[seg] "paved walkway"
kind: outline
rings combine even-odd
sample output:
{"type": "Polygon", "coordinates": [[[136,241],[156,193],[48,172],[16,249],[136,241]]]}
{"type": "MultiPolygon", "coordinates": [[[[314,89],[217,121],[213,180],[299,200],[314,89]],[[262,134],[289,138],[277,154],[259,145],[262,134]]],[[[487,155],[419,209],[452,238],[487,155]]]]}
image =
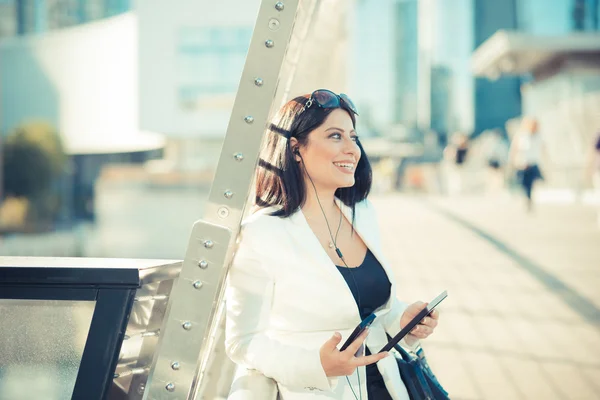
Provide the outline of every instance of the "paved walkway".
{"type": "Polygon", "coordinates": [[[385,249],[399,280],[399,297],[409,300],[429,300],[446,288],[450,294],[441,307],[442,321],[435,335],[426,341],[425,347],[431,366],[454,399],[600,399],[600,233],[595,224],[594,209],[590,207],[557,205],[543,205],[532,215],[523,214],[521,204],[511,199],[496,198],[430,199],[392,195],[372,199],[378,209],[385,249]]]}
{"type": "MultiPolygon", "coordinates": [[[[399,283],[399,297],[408,300],[429,300],[446,288],[450,296],[441,306],[442,322],[436,333],[425,344],[431,364],[441,381],[455,400],[494,399],[600,399],[600,232],[596,225],[595,209],[589,206],[541,204],[534,214],[526,215],[520,202],[505,197],[431,198],[394,195],[380,195],[371,197],[378,210],[386,254],[394,266],[399,283]]],[[[99,220],[93,232],[86,233],[85,255],[107,257],[182,258],[193,221],[201,216],[207,194],[197,191],[138,189],[100,190],[98,201],[99,220]]]]}

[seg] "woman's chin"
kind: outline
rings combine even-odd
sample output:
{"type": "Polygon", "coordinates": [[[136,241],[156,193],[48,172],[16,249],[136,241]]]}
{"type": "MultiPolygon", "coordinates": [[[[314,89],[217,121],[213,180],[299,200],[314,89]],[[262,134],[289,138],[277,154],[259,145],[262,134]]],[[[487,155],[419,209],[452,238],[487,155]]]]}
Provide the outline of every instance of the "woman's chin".
{"type": "Polygon", "coordinates": [[[355,183],[355,179],[353,178],[350,180],[345,180],[344,182],[340,182],[340,183],[338,186],[338,188],[346,188],[353,187],[355,183]]]}

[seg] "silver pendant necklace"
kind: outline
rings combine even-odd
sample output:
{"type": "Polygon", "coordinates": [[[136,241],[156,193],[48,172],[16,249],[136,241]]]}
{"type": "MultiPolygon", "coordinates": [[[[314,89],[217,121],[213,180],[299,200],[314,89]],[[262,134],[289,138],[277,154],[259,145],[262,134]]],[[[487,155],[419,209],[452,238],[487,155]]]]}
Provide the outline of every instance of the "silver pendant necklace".
{"type": "MultiPolygon", "coordinates": [[[[329,226],[328,221],[327,224],[331,239],[328,243],[328,247],[331,249],[335,249],[337,246],[337,240],[339,232],[341,227],[342,221],[342,211],[340,207],[340,216],[337,230],[336,231],[335,238],[331,237],[331,231],[329,230],[329,226]]],[[[326,222],[327,218],[325,216],[326,222]]]]}
{"type": "MultiPolygon", "coordinates": [[[[324,214],[326,224],[327,224],[328,229],[330,238],[331,239],[327,241],[327,247],[330,249],[335,249],[337,245],[337,239],[341,228],[342,220],[342,211],[340,208],[340,216],[338,226],[336,232],[335,237],[331,234],[331,230],[329,229],[329,225],[327,217],[324,214]]],[[[310,217],[306,216],[306,220],[310,221],[311,219],[310,217]]]]}

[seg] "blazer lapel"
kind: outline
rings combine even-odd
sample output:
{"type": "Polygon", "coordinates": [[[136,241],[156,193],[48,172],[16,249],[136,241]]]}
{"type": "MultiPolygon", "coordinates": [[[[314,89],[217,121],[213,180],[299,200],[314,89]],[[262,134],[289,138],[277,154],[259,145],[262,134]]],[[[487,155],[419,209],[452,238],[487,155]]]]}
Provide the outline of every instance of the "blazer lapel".
{"type": "Polygon", "coordinates": [[[341,273],[337,269],[335,265],[331,260],[316,236],[313,232],[301,210],[299,210],[289,217],[290,223],[288,231],[293,236],[298,247],[298,252],[304,256],[308,256],[314,260],[314,268],[319,274],[323,274],[325,279],[330,280],[335,286],[331,288],[334,289],[333,293],[343,293],[344,298],[344,303],[351,304],[355,306],[357,320],[360,321],[360,314],[352,293],[341,273]]]}
{"type": "MultiPolygon", "coordinates": [[[[361,238],[367,247],[373,254],[380,263],[384,270],[391,284],[390,292],[390,296],[387,302],[377,313],[378,316],[383,315],[390,310],[396,290],[394,277],[382,254],[380,246],[376,239],[379,233],[375,231],[379,225],[375,222],[370,220],[373,216],[363,212],[361,208],[357,206],[355,216],[355,231],[361,238]]],[[[351,208],[342,203],[339,199],[336,198],[336,202],[342,211],[347,220],[352,224],[352,213],[351,208]]]]}
{"type": "MultiPolygon", "coordinates": [[[[288,231],[293,236],[298,247],[298,252],[306,256],[310,256],[315,262],[314,266],[321,273],[325,274],[327,278],[331,279],[335,286],[346,298],[345,303],[353,304],[355,307],[357,320],[360,321],[360,316],[359,311],[351,291],[342,275],[326,253],[318,239],[314,234],[301,210],[299,210],[289,217],[290,225],[288,231]]],[[[378,233],[374,231],[378,225],[369,220],[370,216],[365,214],[359,205],[356,210],[355,223],[355,232],[360,236],[363,241],[380,263],[384,269],[391,283],[390,296],[387,303],[377,312],[378,317],[388,312],[391,306],[393,300],[392,296],[395,296],[395,284],[393,276],[381,253],[380,247],[376,240],[378,233]]],[[[352,224],[352,210],[336,198],[336,202],[340,208],[345,218],[352,224]]]]}

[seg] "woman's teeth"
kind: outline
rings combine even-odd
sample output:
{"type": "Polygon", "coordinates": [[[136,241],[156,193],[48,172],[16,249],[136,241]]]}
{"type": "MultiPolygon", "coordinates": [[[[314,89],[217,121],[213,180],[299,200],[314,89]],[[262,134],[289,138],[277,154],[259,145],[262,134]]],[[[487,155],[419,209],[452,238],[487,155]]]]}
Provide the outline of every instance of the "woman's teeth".
{"type": "Polygon", "coordinates": [[[349,170],[353,169],[354,168],[354,164],[340,163],[335,163],[333,164],[339,167],[345,168],[349,170]]]}

